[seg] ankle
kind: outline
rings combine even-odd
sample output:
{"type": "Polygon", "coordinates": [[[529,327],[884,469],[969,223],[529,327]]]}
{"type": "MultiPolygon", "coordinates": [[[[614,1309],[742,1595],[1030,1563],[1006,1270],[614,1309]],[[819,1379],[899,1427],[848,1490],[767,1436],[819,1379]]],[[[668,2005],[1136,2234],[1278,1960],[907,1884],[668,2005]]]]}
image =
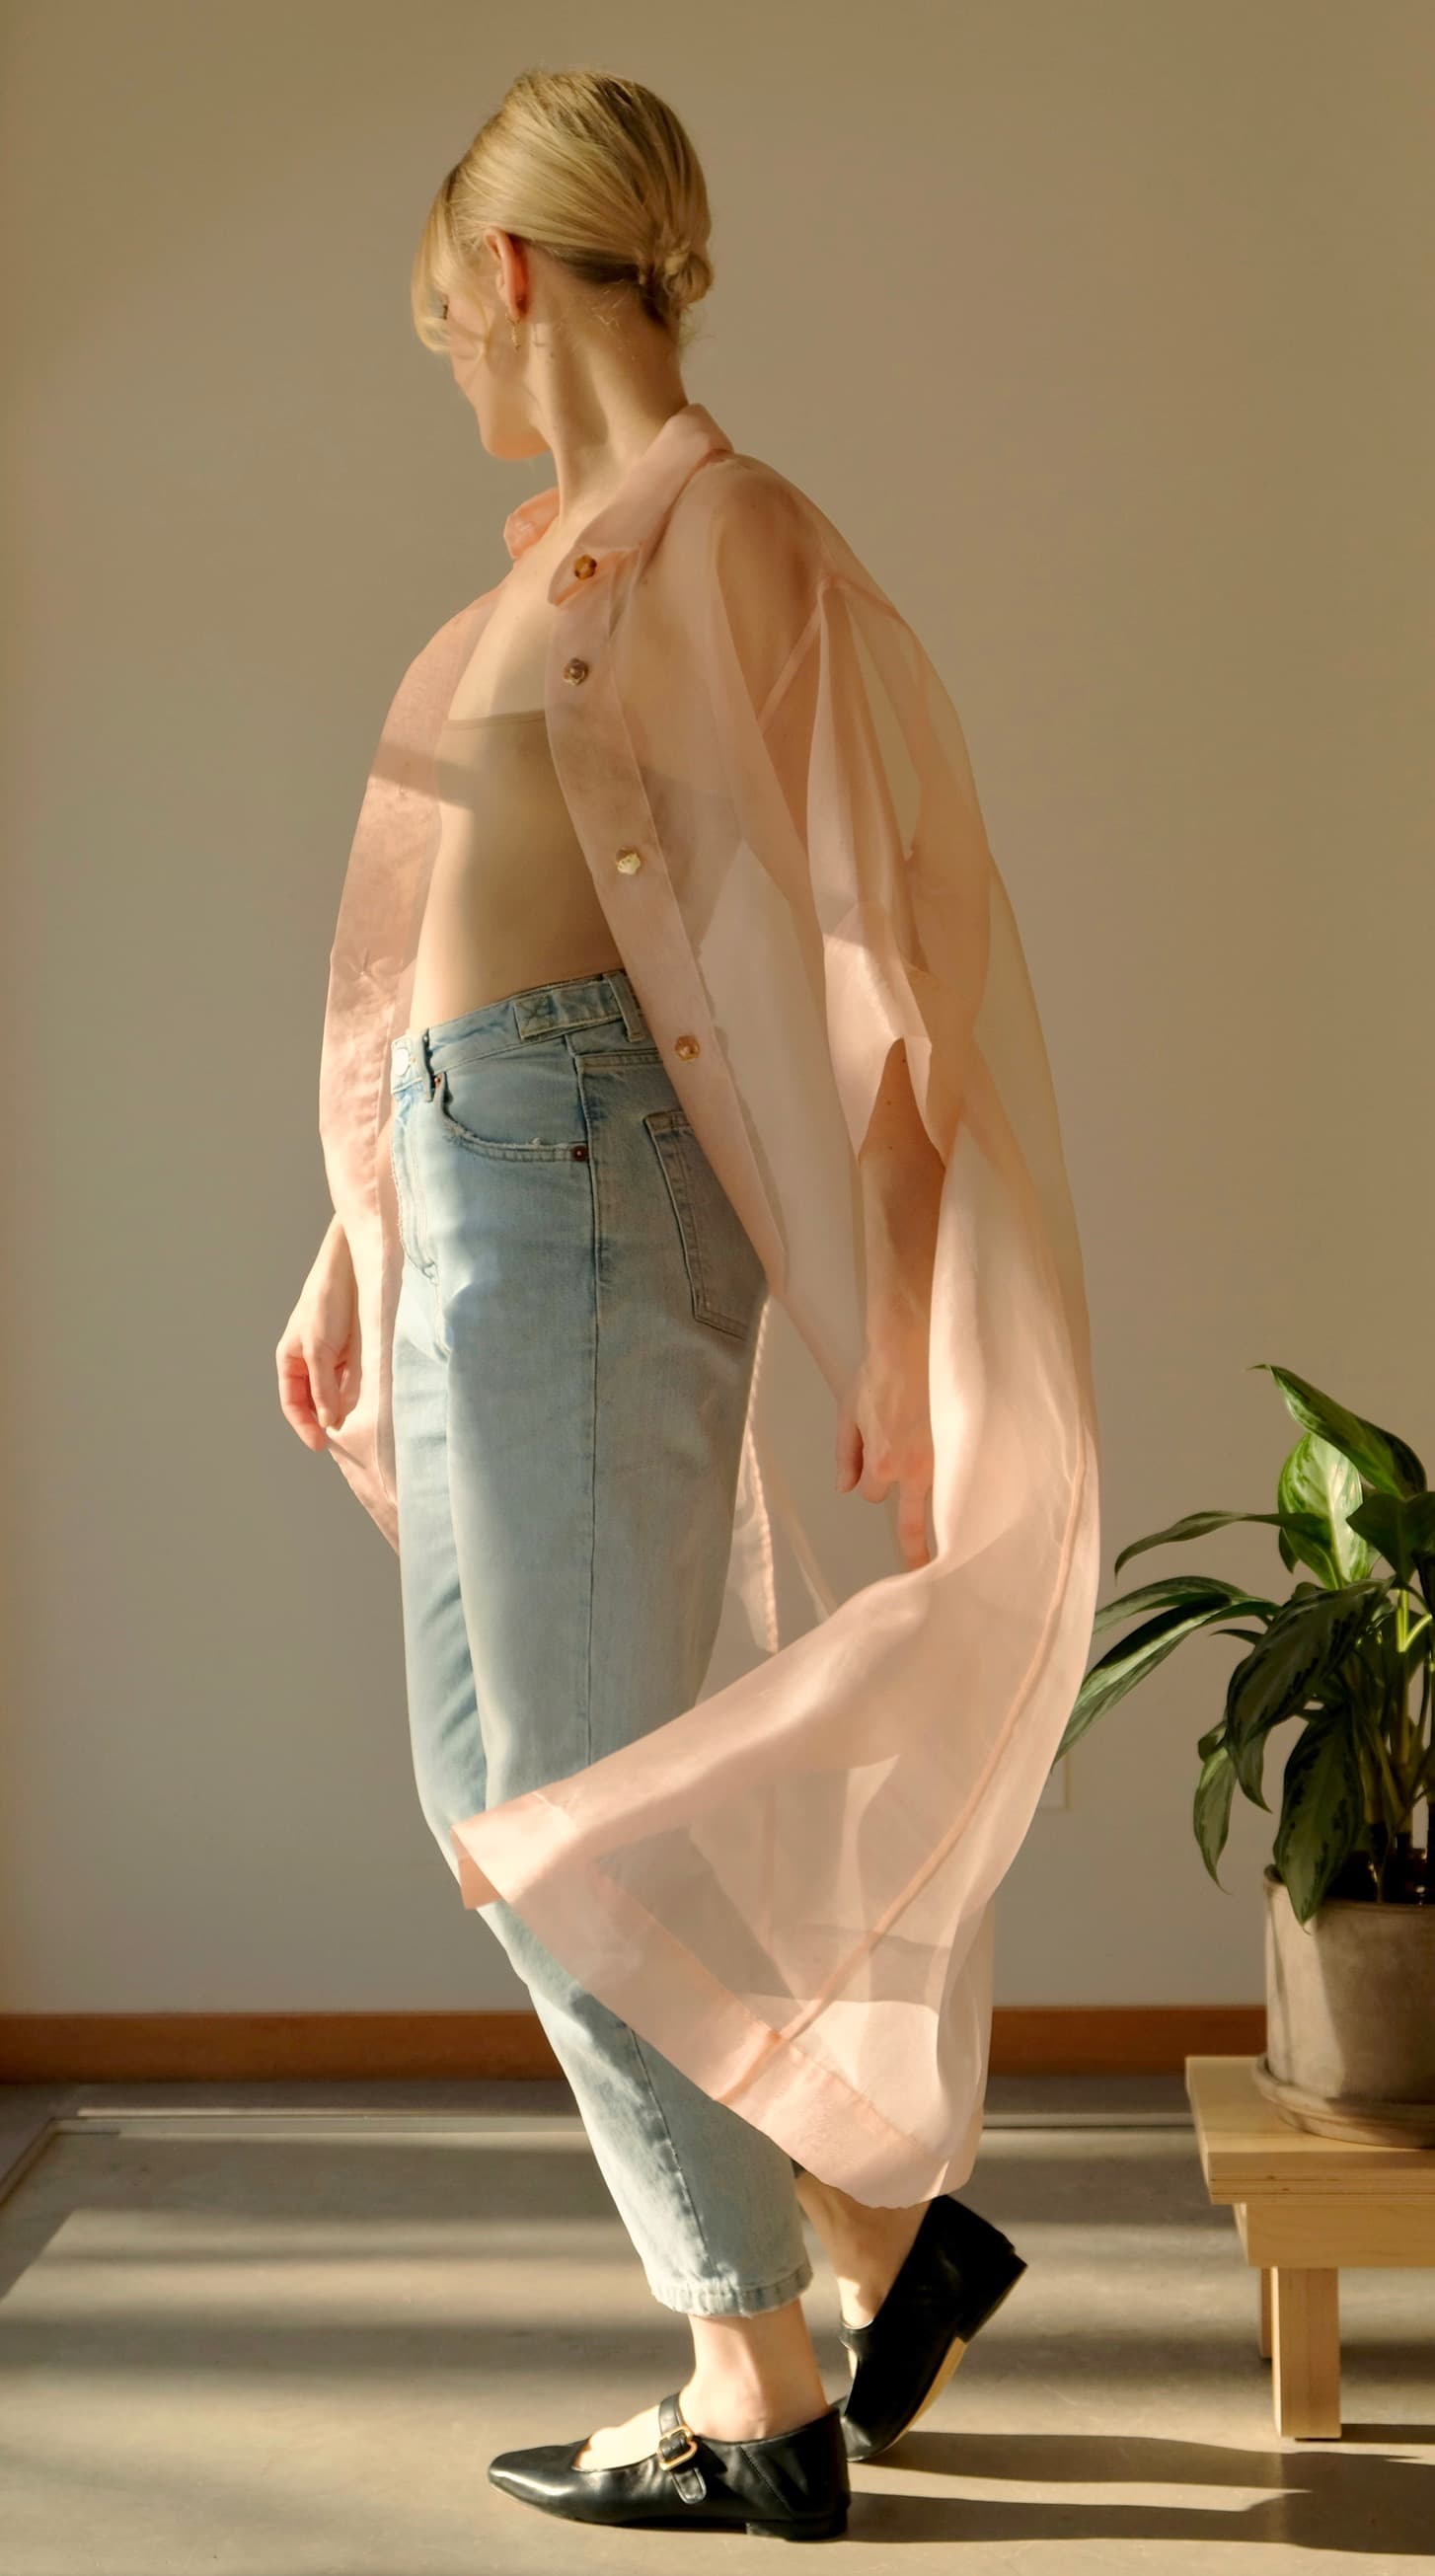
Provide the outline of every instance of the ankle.
{"type": "Polygon", "coordinates": [[[694,2430],[717,2440],[763,2439],[792,2431],[826,2411],[827,2404],[800,2297],[775,2308],[748,2315],[691,2316],[689,2321],[693,2342],[693,2366],[683,2394],[686,2416],[694,2430]]]}
{"type": "Polygon", "coordinates": [[[800,2203],[822,2241],[836,2279],[844,2322],[850,2325],[868,2324],[884,2300],[914,2241],[930,2203],[891,2207],[862,2204],[837,2188],[803,2174],[798,2185],[800,2203]]]}
{"type": "Polygon", "coordinates": [[[825,2412],[829,2402],[815,2367],[811,2376],[792,2380],[753,2379],[708,2369],[691,2377],[680,2393],[681,2412],[694,2431],[717,2441],[763,2440],[791,2433],[825,2412]]]}

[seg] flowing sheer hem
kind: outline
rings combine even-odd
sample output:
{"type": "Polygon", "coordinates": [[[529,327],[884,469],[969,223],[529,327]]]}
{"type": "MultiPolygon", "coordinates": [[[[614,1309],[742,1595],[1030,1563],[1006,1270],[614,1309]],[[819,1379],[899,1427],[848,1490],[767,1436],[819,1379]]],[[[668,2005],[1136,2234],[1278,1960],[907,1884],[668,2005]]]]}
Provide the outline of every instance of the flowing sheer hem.
{"type": "Polygon", "coordinates": [[[450,1829],[463,1904],[471,1910],[503,1898],[594,1997],[629,2023],[714,2099],[729,2104],[813,2174],[874,2206],[902,2206],[961,2188],[974,2168],[984,2120],[978,2099],[957,2153],[949,2156],[897,2129],[867,2096],[756,2014],[630,1894],[583,1853],[571,1822],[538,1790],[456,1822],[450,1829]]]}

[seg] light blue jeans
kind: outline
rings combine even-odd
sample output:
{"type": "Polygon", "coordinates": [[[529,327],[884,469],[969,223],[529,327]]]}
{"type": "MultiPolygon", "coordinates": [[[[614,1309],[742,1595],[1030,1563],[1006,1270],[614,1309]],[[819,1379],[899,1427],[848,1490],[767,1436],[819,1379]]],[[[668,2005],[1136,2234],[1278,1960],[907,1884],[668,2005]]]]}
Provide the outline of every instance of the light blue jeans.
{"type": "MultiPolygon", "coordinates": [[[[576,1770],[691,1705],[700,1691],[722,1607],[746,1406],[765,1281],[757,1255],[688,1120],[623,970],[538,985],[392,1042],[392,1155],[405,1260],[392,1349],[399,1548],[411,1743],[420,1807],[453,1872],[452,1823],[576,1770]]],[[[811,2279],[790,2158],[734,2110],[715,2102],[573,1980],[503,1901],[482,1910],[520,1975],[571,2086],[601,2170],[660,2303],[689,2314],[751,2314],[791,2301],[811,2279]]]]}

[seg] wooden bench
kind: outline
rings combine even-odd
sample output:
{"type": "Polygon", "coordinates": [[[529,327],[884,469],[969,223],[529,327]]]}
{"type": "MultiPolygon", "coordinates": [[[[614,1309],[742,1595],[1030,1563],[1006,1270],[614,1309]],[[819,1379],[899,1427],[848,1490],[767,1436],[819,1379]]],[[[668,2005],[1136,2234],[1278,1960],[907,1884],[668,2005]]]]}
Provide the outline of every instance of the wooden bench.
{"type": "Polygon", "coordinates": [[[1277,2433],[1296,2438],[1338,2438],[1341,2432],[1338,2279],[1340,2266],[1435,2266],[1435,2150],[1354,2143],[1303,2131],[1285,2120],[1257,2089],[1247,2057],[1189,2057],[1184,2068],[1205,2182],[1212,2202],[1231,2205],[1247,2263],[1260,2269],[1259,2350],[1273,2361],[1274,2416],[1277,2433]]]}

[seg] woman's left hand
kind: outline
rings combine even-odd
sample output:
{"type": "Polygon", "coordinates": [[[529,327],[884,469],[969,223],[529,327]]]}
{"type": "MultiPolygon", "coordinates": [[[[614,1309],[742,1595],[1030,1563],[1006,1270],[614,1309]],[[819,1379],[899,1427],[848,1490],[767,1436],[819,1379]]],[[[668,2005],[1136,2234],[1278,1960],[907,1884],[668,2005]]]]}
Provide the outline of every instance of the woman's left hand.
{"type": "Polygon", "coordinates": [[[907,1565],[913,1570],[930,1561],[933,1553],[928,1534],[928,1501],[933,1485],[934,1457],[929,1398],[930,1310],[924,1298],[888,1296],[871,1320],[864,1357],[839,1410],[836,1459],[838,1492],[855,1490],[871,1501],[883,1501],[895,1482],[899,1489],[897,1520],[899,1542],[907,1565]]]}

